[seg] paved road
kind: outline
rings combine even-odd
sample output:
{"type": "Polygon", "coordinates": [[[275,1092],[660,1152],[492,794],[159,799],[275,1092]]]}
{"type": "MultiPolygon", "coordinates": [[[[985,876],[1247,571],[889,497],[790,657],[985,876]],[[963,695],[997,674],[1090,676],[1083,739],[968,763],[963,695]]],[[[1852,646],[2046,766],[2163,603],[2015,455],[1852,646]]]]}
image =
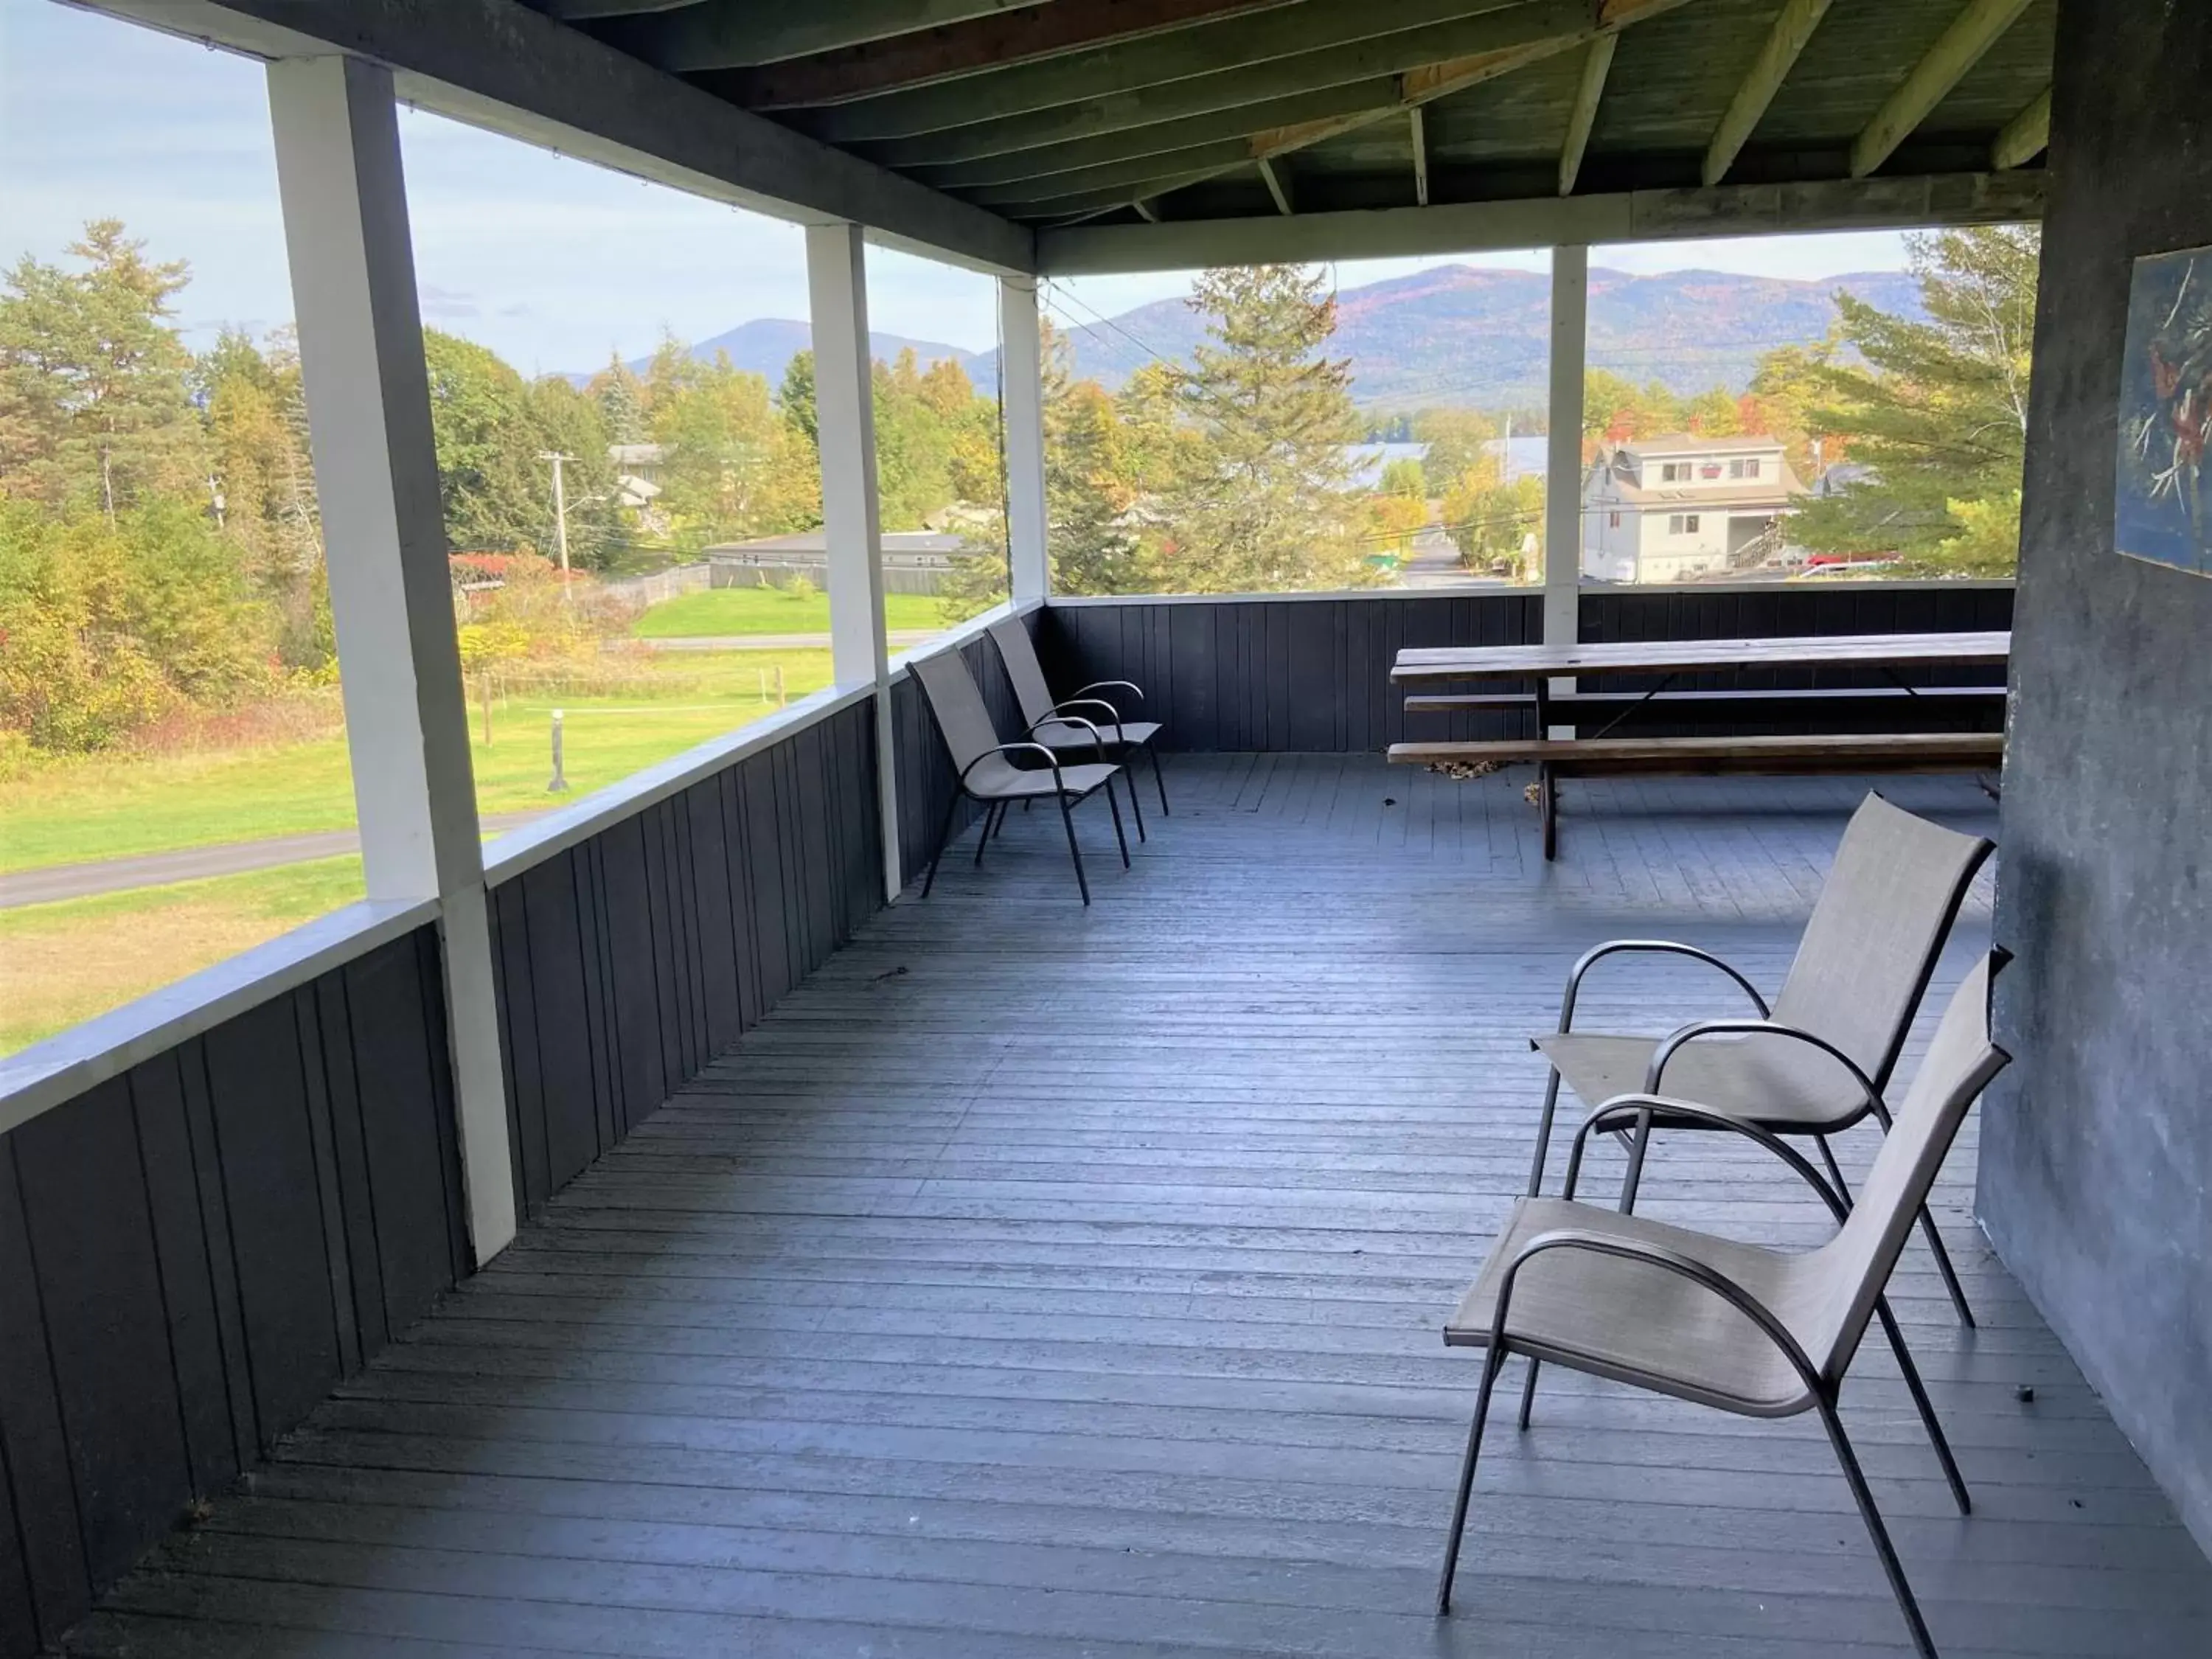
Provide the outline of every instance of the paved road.
{"type": "Polygon", "coordinates": [[[1396,586],[1416,589],[1449,588],[1494,588],[1510,585],[1501,579],[1473,572],[1461,565],[1457,548],[1441,526],[1430,523],[1416,533],[1409,555],[1401,564],[1396,586]]]}
{"type": "MultiPolygon", "coordinates": [[[[725,636],[680,636],[644,639],[637,642],[652,651],[781,651],[830,647],[832,636],[826,632],[816,634],[781,634],[725,636]]],[[[896,648],[921,644],[938,636],[944,629],[892,630],[888,635],[889,645],[896,648]]]]}
{"type": "MultiPolygon", "coordinates": [[[[0,910],[278,866],[357,853],[360,846],[357,831],[348,830],[282,836],[0,874],[0,910]]],[[[482,822],[487,830],[510,830],[540,815],[537,811],[488,815],[482,822]]]]}

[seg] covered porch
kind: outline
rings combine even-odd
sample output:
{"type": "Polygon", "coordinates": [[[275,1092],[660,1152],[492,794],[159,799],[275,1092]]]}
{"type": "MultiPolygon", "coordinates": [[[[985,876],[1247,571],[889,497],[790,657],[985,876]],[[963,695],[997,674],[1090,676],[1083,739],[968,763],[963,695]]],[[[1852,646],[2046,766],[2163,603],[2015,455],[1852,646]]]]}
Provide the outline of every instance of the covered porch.
{"type": "MultiPolygon", "coordinates": [[[[1867,788],[1999,842],[1931,989],[1929,1012],[1991,938],[2013,951],[1996,1034],[2016,1061],[1959,1142],[1933,1206],[1982,1324],[1960,1330],[1917,1242],[1893,1281],[1897,1310],[1977,1500],[1955,1516],[1887,1356],[1868,1346],[1842,1406],[1945,1653],[2171,1656],[2212,1623],[2212,1319],[2204,1232],[2204,724],[2212,586],[2114,548],[2112,457],[2128,258],[2212,237],[2197,179],[2208,22],[2182,8],[2013,0],[1833,8],[1856,32],[1803,60],[1820,96],[1777,102],[1827,5],[1659,0],[1387,9],[1298,3],[831,7],[763,45],[765,9],[708,4],[99,0],[99,8],[265,58],[370,898],[10,1060],[0,1102],[0,1656],[464,1654],[1831,1654],[1909,1651],[1906,1633],[1812,1421],[1740,1421],[1565,1376],[1486,1451],[1453,1618],[1429,1599],[1477,1367],[1438,1331],[1525,1178],[1543,1073],[1526,1040],[1553,1024],[1567,964],[1604,937],[1684,937],[1778,980],[1851,808],[1867,788]],[[805,225],[836,685],[487,844],[472,790],[395,112],[401,100],[805,225]],[[1085,598],[1053,592],[1036,287],[1051,275],[1532,246],[1553,248],[1548,577],[1541,589],[1085,598]],[[1591,242],[2005,221],[2049,214],[2021,580],[1612,590],[1578,581],[1581,392],[1591,242]],[[1006,736],[1023,727],[988,625],[1018,619],[1062,691],[1109,677],[1145,685],[1174,805],[1122,872],[1090,822],[1095,905],[1079,907],[1052,817],[1014,815],[978,870],[969,818],[929,900],[917,892],[957,781],[912,673],[885,637],[866,295],[870,246],[924,250],[998,279],[1009,599],[938,644],[964,654],[1006,736]],[[1967,779],[1577,781],[1553,864],[1516,771],[1465,781],[1382,761],[1407,735],[1491,736],[1490,714],[1413,732],[1389,670],[1403,647],[2012,630],[2002,808],[1967,779]],[[1120,29],[1158,54],[1096,156],[986,179],[934,134],[1085,121],[1120,29]],[[1304,45],[1224,66],[1190,32],[1274,21],[1304,45]],[[879,132],[869,104],[923,91],[945,127],[879,132]],[[945,114],[1003,58],[1029,78],[972,118],[945,114]],[[763,68],[799,59],[860,79],[802,95],[763,68]],[[1741,38],[1739,70],[1686,47],[1741,38]],[[1494,82],[1518,137],[1485,125],[1494,82]]],[[[1784,1170],[1711,1139],[1659,1145],[1644,1186],[1651,1214],[1777,1245],[1812,1244],[1827,1224],[1784,1170]]],[[[1626,969],[1592,990],[1591,1014],[1661,1028],[1714,1010],[1683,982],[1626,969]]]]}
{"type": "MultiPolygon", "coordinates": [[[[1442,1346],[1437,1329],[1524,1179],[1542,1067],[1522,1035],[1549,1025],[1565,967],[1593,941],[1628,933],[1688,939],[1778,981],[1862,780],[1590,783],[1571,858],[1546,866],[1517,777],[1458,783],[1354,754],[1217,754],[1170,761],[1171,817],[1079,918],[1055,821],[1018,815],[975,871],[969,830],[927,901],[889,908],[546,1205],[511,1247],[310,1416],[237,1496],[153,1553],[70,1644],[87,1655],[529,1652],[995,1655],[1083,1653],[1820,1655],[1902,1650],[1897,1613],[1812,1419],[1754,1424],[1563,1375],[1484,1468],[1454,1620],[1427,1607],[1476,1362],[1442,1346]]],[[[1923,1249],[1910,1251],[1892,1293],[1977,1501],[1957,1518],[1893,1369],[1869,1352],[1845,1408],[1947,1653],[2173,1656],[2212,1620],[2212,1572],[2063,1347],[1973,1228],[1972,1137],[1952,1158],[1936,1206],[1982,1323],[1961,1332],[1923,1249]]],[[[1815,1243],[1825,1227],[1786,1170],[1691,1140],[1655,1153],[1644,1209],[1784,1246],[1815,1243]]],[[[1686,1019],[1712,1010],[1694,986],[1625,969],[1591,1003],[1594,1018],[1686,1019]]],[[[1892,798],[1961,829],[1994,830],[1991,804],[1966,781],[1895,780],[1892,798]]],[[[1987,939],[1990,882],[1984,876],[1930,1000],[1987,939]]]]}

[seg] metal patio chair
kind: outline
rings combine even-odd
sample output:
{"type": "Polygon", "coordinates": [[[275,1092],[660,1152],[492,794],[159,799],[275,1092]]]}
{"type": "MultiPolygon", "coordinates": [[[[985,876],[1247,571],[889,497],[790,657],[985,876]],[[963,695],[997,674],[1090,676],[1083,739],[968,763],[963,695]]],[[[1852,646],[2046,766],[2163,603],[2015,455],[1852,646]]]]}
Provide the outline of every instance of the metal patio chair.
{"type": "Polygon", "coordinates": [[[1682,1101],[1638,1093],[1607,1102],[1592,1113],[1574,1138],[1563,1199],[1519,1199],[1479,1275],[1444,1328],[1445,1343],[1486,1349],[1439,1583],[1437,1613],[1447,1613],[1486,1417],[1501,1364],[1514,1352],[1746,1416],[1783,1417],[1817,1410],[1920,1654],[1934,1659],[1935,1647],[1838,1413],[1838,1393],[1871,1317],[1879,1319],[1963,1516],[1970,1498],[1882,1291],[1969,1106],[2010,1057],[1989,1040],[1989,988],[2001,953],[1978,963],[1953,999],[1854,1207],[1786,1142],[1754,1124],[1682,1101]],[[1833,1239],[1808,1254],[1783,1254],[1573,1200],[1588,1137],[1655,1110],[1747,1137],[1784,1161],[1826,1200],[1839,1227],[1833,1239]]]}
{"type": "MultiPolygon", "coordinates": [[[[1633,1127],[1620,1207],[1632,1209],[1652,1129],[1703,1129],[1712,1114],[1773,1133],[1814,1138],[1838,1193],[1850,1194],[1827,1138],[1873,1115],[1887,1132],[1891,1117],[1884,1096],[1914,1015],[1972,878],[1994,848],[1987,839],[1946,830],[1869,793],[1851,817],[1784,984],[1771,1007],[1741,970],[1688,944],[1629,939],[1601,944],[1584,954],[1570,972],[1557,1032],[1531,1039],[1551,1062],[1528,1194],[1540,1195],[1562,1078],[1588,1107],[1632,1091],[1692,1102],[1703,1114],[1644,1113],[1633,1127]],[[1734,981],[1757,1009],[1757,1019],[1702,1020],[1665,1036],[1587,1033],[1571,1030],[1582,981],[1596,963],[1618,954],[1668,952],[1711,965],[1734,981]]],[[[1972,1327],[1972,1310],[1932,1218],[1923,1208],[1917,1218],[1961,1323],[1972,1327]]],[[[1532,1370],[1522,1407],[1524,1427],[1535,1380],[1532,1370]]]]}
{"type": "MultiPolygon", "coordinates": [[[[1007,617],[988,629],[1005,665],[1031,739],[1057,751],[1081,752],[1091,746],[1093,732],[1103,736],[1110,753],[1126,761],[1131,750],[1140,752],[1150,761],[1163,816],[1170,813],[1158,756],[1152,742],[1163,728],[1158,721],[1122,720],[1118,704],[1091,694],[1115,690],[1133,694],[1140,703],[1146,694],[1132,682],[1117,680],[1092,683],[1064,701],[1053,698],[1030,634],[1019,617],[1007,617]],[[1089,711],[1080,720],[1070,711],[1089,711]]],[[[1140,839],[1146,833],[1133,775],[1128,783],[1140,839]]]]}
{"type": "Polygon", "coordinates": [[[1108,761],[1103,736],[1093,743],[1097,760],[1067,765],[1054,750],[1036,741],[1001,743],[987,704],[963,653],[949,648],[913,661],[910,665],[959,775],[932,858],[922,896],[927,898],[963,797],[986,808],[974,862],[980,866],[986,847],[1011,804],[1049,799],[1059,805],[1084,904],[1091,902],[1072,815],[1073,808],[1097,792],[1106,793],[1125,869],[1130,860],[1111,780],[1123,769],[1108,761]],[[1009,757],[1024,754],[1044,764],[1025,770],[1009,757]]]}

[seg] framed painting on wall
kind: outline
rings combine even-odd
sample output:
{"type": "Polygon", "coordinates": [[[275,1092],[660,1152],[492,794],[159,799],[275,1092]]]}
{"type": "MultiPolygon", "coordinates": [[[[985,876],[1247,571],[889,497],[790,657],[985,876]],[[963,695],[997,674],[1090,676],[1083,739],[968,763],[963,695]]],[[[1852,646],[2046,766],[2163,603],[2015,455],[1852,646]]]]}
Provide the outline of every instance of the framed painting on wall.
{"type": "Polygon", "coordinates": [[[2115,531],[2118,550],[2130,556],[2202,575],[2212,576],[2212,471],[2206,466],[2208,444],[2212,444],[2212,246],[2142,257],[2133,265],[2120,397],[2115,531]]]}

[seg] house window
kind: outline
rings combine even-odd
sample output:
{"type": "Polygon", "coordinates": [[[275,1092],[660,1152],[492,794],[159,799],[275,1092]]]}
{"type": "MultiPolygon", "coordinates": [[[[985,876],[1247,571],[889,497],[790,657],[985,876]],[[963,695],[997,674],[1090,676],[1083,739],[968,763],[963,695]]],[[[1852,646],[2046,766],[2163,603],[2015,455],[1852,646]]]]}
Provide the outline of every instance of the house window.
{"type": "Polygon", "coordinates": [[[1760,461],[1756,459],[1734,459],[1729,465],[1729,475],[1731,478],[1756,478],[1761,476],[1760,461]]]}
{"type": "Polygon", "coordinates": [[[1686,514],[1685,522],[1685,529],[1687,533],[1695,534],[1699,532],[1699,514],[1686,514]]]}
{"type": "Polygon", "coordinates": [[[1673,514],[1668,519],[1668,532],[1673,535],[1694,534],[1698,532],[1700,514],[1673,514]]]}
{"type": "Polygon", "coordinates": [[[1662,483],[1687,481],[1690,471],[1689,463],[1668,462],[1662,465],[1662,483]]]}
{"type": "Polygon", "coordinates": [[[1621,525],[1621,514],[1616,510],[1609,514],[1609,528],[1619,529],[1621,525]]]}

